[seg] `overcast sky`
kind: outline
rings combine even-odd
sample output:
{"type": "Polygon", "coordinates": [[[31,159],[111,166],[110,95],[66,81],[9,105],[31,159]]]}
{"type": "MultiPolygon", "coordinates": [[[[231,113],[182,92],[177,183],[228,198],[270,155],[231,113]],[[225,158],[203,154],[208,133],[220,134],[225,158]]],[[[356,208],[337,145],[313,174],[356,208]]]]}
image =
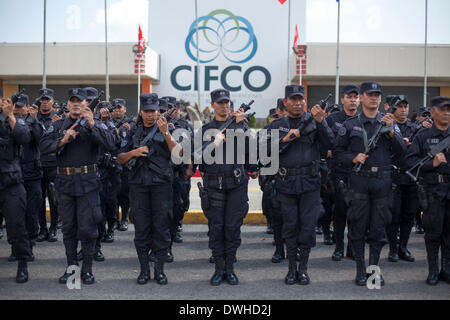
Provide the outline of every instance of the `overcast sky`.
{"type": "MultiPolygon", "coordinates": [[[[391,43],[424,43],[424,22],[425,0],[341,0],[341,42],[391,43]]],[[[104,0],[47,0],[47,42],[104,42],[104,0]]],[[[43,33],[43,0],[0,0],[0,42],[41,42],[43,33]]],[[[148,0],[108,0],[108,41],[113,42],[137,42],[137,25],[141,24],[144,34],[147,35],[147,26],[148,0]]],[[[307,0],[306,42],[335,42],[337,31],[337,2],[333,0],[307,0]]],[[[428,43],[450,44],[450,21],[448,17],[450,6],[450,0],[429,0],[428,43]]],[[[202,0],[198,0],[200,14],[202,0]]],[[[168,19],[176,19],[168,14],[168,19]]],[[[276,0],[260,0],[264,1],[278,1],[276,0]]],[[[303,44],[306,39],[300,39],[303,44]]],[[[289,6],[285,3],[286,11],[289,6]]]]}

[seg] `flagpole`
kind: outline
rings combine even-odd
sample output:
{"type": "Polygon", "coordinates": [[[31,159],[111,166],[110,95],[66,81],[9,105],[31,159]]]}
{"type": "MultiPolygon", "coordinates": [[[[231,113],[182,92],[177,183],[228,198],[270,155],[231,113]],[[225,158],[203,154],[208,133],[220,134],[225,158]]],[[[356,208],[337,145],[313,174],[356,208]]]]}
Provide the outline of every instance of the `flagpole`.
{"type": "Polygon", "coordinates": [[[42,84],[42,88],[46,88],[46,0],[44,0],[44,9],[43,28],[43,73],[42,84]]]}
{"type": "Polygon", "coordinates": [[[109,79],[108,60],[108,46],[107,27],[107,0],[104,1],[105,11],[105,70],[106,82],[105,86],[106,96],[106,101],[109,101],[110,96],[109,79]]]}
{"type": "Polygon", "coordinates": [[[338,0],[338,13],[337,32],[337,55],[336,66],[336,70],[335,99],[335,104],[339,104],[339,83],[340,55],[340,1],[338,0]]]}
{"type": "Polygon", "coordinates": [[[288,0],[288,31],[287,48],[288,46],[287,55],[287,85],[291,84],[290,83],[290,36],[291,18],[291,0],[288,0]]]}
{"type": "Polygon", "coordinates": [[[425,36],[424,55],[424,89],[423,106],[426,107],[427,105],[427,39],[428,19],[428,0],[425,0],[425,36]]]}
{"type": "Polygon", "coordinates": [[[200,90],[200,85],[199,81],[200,75],[199,53],[199,42],[198,15],[198,4],[197,0],[195,0],[195,10],[196,28],[196,32],[197,56],[197,75],[196,79],[197,95],[199,109],[201,110],[201,106],[200,97],[201,97],[200,90]]]}

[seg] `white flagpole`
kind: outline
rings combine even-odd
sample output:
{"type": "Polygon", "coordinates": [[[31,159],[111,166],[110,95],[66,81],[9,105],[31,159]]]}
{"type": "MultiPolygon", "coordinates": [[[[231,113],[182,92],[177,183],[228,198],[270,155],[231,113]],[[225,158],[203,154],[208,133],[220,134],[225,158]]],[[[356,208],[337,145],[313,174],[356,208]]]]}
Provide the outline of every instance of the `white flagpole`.
{"type": "Polygon", "coordinates": [[[424,56],[424,89],[423,106],[426,107],[427,105],[427,43],[428,15],[428,0],[425,0],[425,37],[424,56]]]}
{"type": "Polygon", "coordinates": [[[288,30],[287,53],[287,85],[291,84],[290,83],[290,36],[291,18],[291,0],[288,0],[288,30]]]}
{"type": "Polygon", "coordinates": [[[198,4],[197,0],[195,0],[195,9],[196,29],[196,35],[197,53],[196,51],[197,57],[196,55],[197,63],[197,75],[196,79],[197,93],[198,105],[201,111],[201,100],[200,87],[200,73],[199,52],[199,38],[198,19],[198,4]]]}
{"type": "Polygon", "coordinates": [[[43,28],[43,73],[42,84],[42,88],[46,88],[46,0],[44,0],[44,9],[43,28]]]}
{"type": "Polygon", "coordinates": [[[337,53],[336,70],[335,99],[335,104],[339,104],[339,83],[340,55],[340,1],[336,1],[338,2],[338,13],[337,32],[337,53]]]}
{"type": "Polygon", "coordinates": [[[109,101],[110,96],[109,85],[109,79],[108,60],[108,46],[107,27],[107,0],[104,1],[105,11],[105,70],[106,82],[105,86],[106,96],[106,101],[109,101]]]}

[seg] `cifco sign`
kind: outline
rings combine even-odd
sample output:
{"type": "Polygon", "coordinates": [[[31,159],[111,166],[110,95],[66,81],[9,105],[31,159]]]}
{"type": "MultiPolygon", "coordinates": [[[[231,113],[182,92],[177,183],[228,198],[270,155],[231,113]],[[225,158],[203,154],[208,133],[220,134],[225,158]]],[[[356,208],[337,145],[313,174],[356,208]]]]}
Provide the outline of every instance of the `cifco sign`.
{"type": "MultiPolygon", "coordinates": [[[[257,66],[241,67],[253,59],[258,50],[258,40],[252,25],[249,20],[224,9],[211,11],[208,15],[200,17],[190,25],[185,41],[185,51],[190,60],[197,63],[197,50],[199,54],[199,63],[204,64],[202,77],[204,81],[200,84],[200,90],[207,91],[217,87],[217,81],[224,88],[232,92],[236,92],[245,89],[254,92],[262,92],[270,86],[272,79],[270,72],[263,66],[257,66]],[[263,79],[263,81],[253,82],[254,78],[263,79]],[[226,62],[214,64],[219,60],[226,62]]],[[[170,78],[171,85],[177,90],[184,91],[198,90],[197,84],[199,75],[197,65],[178,65],[171,71],[170,78]],[[180,83],[179,78],[191,79],[191,81],[180,83]]]]}

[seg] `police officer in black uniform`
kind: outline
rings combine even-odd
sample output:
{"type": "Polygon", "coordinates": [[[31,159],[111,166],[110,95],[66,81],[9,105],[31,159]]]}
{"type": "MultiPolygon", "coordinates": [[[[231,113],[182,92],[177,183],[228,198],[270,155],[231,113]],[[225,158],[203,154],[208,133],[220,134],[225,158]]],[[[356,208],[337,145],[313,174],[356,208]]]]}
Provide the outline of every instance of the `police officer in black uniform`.
{"type": "MultiPolygon", "coordinates": [[[[38,235],[39,228],[38,217],[39,210],[41,206],[42,196],[41,186],[42,170],[40,163],[40,158],[39,143],[43,134],[44,128],[36,119],[37,113],[37,109],[32,109],[29,105],[29,97],[25,94],[21,94],[14,105],[14,113],[17,119],[23,119],[30,128],[31,140],[28,144],[23,144],[23,151],[21,159],[21,165],[24,181],[24,185],[27,196],[26,219],[25,219],[28,236],[32,250],[38,235]]],[[[33,253],[29,261],[34,261],[33,253]]]]}
{"type": "Polygon", "coordinates": [[[130,130],[118,156],[118,164],[125,165],[129,160],[130,172],[129,178],[130,192],[131,213],[135,228],[135,237],[134,241],[141,268],[141,271],[137,279],[138,284],[146,284],[150,278],[149,257],[149,250],[152,249],[156,257],[154,272],[154,279],[158,284],[165,285],[168,281],[163,269],[164,264],[170,244],[170,222],[172,211],[172,187],[173,173],[171,159],[171,151],[179,145],[171,136],[167,120],[158,113],[160,108],[157,93],[140,95],[141,108],[136,127],[130,130]]]}
{"type": "MultiPolygon", "coordinates": [[[[351,169],[338,160],[335,155],[334,147],[330,152],[331,161],[329,162],[330,168],[330,180],[334,187],[335,195],[334,199],[333,218],[334,234],[336,241],[336,247],[331,259],[338,262],[344,258],[344,234],[347,221],[347,216],[348,204],[345,200],[347,197],[347,187],[351,169]]],[[[326,119],[329,126],[333,131],[336,138],[338,136],[338,132],[344,122],[348,119],[356,115],[358,107],[360,103],[359,93],[359,87],[355,85],[345,85],[342,89],[341,103],[343,107],[341,111],[330,114],[326,119]]],[[[346,253],[346,257],[353,258],[353,254],[350,245],[350,241],[348,241],[346,253]]]]}
{"type": "MultiPolygon", "coordinates": [[[[450,148],[447,147],[432,158],[424,163],[420,170],[420,174],[425,188],[428,205],[423,215],[423,224],[425,231],[425,242],[429,272],[426,282],[430,285],[436,285],[440,279],[450,283],[450,166],[448,162],[450,159],[450,148]],[[439,273],[439,266],[438,262],[439,254],[439,248],[441,248],[441,270],[439,273]]],[[[431,148],[443,140],[448,138],[450,134],[450,97],[440,96],[431,99],[432,106],[430,111],[433,118],[433,125],[418,132],[408,150],[406,161],[408,167],[411,167],[426,156],[431,148]]]]}
{"type": "MultiPolygon", "coordinates": [[[[54,202],[54,197],[50,196],[52,188],[50,184],[55,182],[56,174],[56,154],[52,152],[47,154],[41,154],[41,162],[43,173],[42,183],[41,187],[42,191],[42,200],[39,215],[39,221],[40,229],[38,237],[36,241],[41,242],[45,240],[52,242],[57,241],[56,232],[57,234],[58,213],[56,205],[54,202]],[[46,211],[46,196],[48,198],[50,213],[50,228],[47,230],[46,211]]],[[[54,89],[45,88],[39,90],[39,96],[40,103],[39,112],[37,118],[40,123],[47,129],[48,129],[53,122],[59,120],[60,118],[52,108],[54,101],[54,89]]]]}
{"type": "Polygon", "coordinates": [[[30,142],[30,134],[28,126],[23,119],[16,119],[13,113],[14,107],[11,99],[6,99],[2,98],[0,106],[0,206],[0,210],[5,218],[8,238],[12,246],[13,251],[18,260],[18,266],[16,278],[16,283],[23,283],[28,281],[27,259],[30,259],[32,254],[25,224],[26,206],[26,192],[23,185],[23,178],[20,166],[20,145],[25,144],[30,142]]]}
{"type": "MultiPolygon", "coordinates": [[[[118,195],[117,200],[117,208],[121,207],[121,216],[119,220],[119,213],[117,210],[117,221],[120,221],[118,228],[119,231],[124,231],[128,230],[128,215],[130,207],[128,177],[129,171],[126,166],[122,166],[122,170],[120,175],[121,185],[118,195]]],[[[125,139],[128,132],[134,125],[134,120],[126,115],[127,110],[126,105],[126,100],[121,98],[117,98],[112,100],[113,113],[113,120],[116,127],[119,131],[118,134],[121,139],[125,139]]]]}
{"type": "MultiPolygon", "coordinates": [[[[217,89],[211,92],[211,105],[215,112],[213,120],[202,127],[202,138],[214,131],[214,134],[207,143],[203,155],[203,161],[199,169],[202,173],[204,187],[207,193],[209,207],[203,208],[208,219],[209,229],[209,244],[215,263],[215,272],[210,280],[211,285],[215,286],[219,285],[225,280],[232,285],[237,285],[239,281],[234,271],[234,266],[237,250],[241,243],[240,234],[240,229],[248,208],[248,179],[247,170],[244,166],[245,161],[238,165],[237,157],[248,153],[248,139],[245,137],[245,149],[243,153],[238,155],[236,140],[232,156],[228,155],[232,163],[227,163],[227,141],[223,132],[217,131],[230,116],[230,94],[228,90],[222,89],[217,89]],[[213,157],[224,157],[221,159],[210,159],[206,162],[205,152],[211,147],[215,147],[207,154],[213,157]]],[[[241,108],[233,114],[236,118],[227,129],[242,129],[241,133],[247,131],[248,127],[244,121],[245,114],[241,108]]]]}
{"type": "MultiPolygon", "coordinates": [[[[81,272],[81,278],[84,284],[91,284],[95,282],[92,270],[92,262],[95,251],[95,242],[98,236],[98,230],[97,225],[103,221],[103,217],[101,211],[99,194],[100,186],[97,164],[98,156],[101,146],[107,149],[113,149],[117,142],[115,137],[103,122],[94,118],[93,112],[89,108],[86,101],[87,93],[84,88],[74,88],[69,90],[68,107],[71,115],[63,120],[58,120],[48,128],[41,140],[41,150],[44,154],[57,152],[57,177],[55,182],[58,193],[58,209],[63,222],[62,230],[68,266],[77,265],[76,252],[78,240],[80,239],[83,253],[83,262],[81,272]]],[[[58,281],[65,284],[70,275],[67,271],[58,281]]]]}
{"type": "MultiPolygon", "coordinates": [[[[418,209],[419,205],[416,186],[405,172],[408,168],[406,166],[405,159],[406,153],[393,158],[396,167],[393,174],[393,193],[392,216],[392,221],[387,230],[388,241],[390,245],[389,248],[388,260],[392,262],[397,262],[399,258],[406,261],[413,262],[415,259],[407,249],[407,245],[412,227],[414,223],[414,217],[418,209]]],[[[409,110],[409,103],[406,95],[395,96],[390,112],[394,115],[396,123],[404,139],[407,146],[411,145],[410,139],[414,132],[414,123],[408,118],[409,110]]]]}
{"type": "MultiPolygon", "coordinates": [[[[184,213],[188,211],[190,203],[189,200],[189,195],[191,187],[191,183],[190,179],[193,174],[193,165],[192,164],[182,164],[174,166],[173,195],[173,219],[171,225],[171,234],[172,242],[181,243],[183,240],[181,233],[182,221],[184,217],[184,213]]],[[[178,142],[180,142],[184,139],[189,139],[193,142],[194,137],[193,128],[186,120],[181,118],[181,105],[177,102],[175,97],[168,96],[161,98],[167,101],[169,107],[168,112],[171,117],[170,123],[172,123],[175,129],[183,129],[187,131],[186,134],[189,136],[182,136],[178,142]]]]}
{"type": "Polygon", "coordinates": [[[320,152],[319,145],[331,150],[334,140],[333,133],[324,120],[326,112],[317,104],[311,109],[311,113],[303,111],[306,106],[304,86],[299,85],[287,85],[285,89],[284,105],[287,107],[288,115],[273,122],[269,127],[270,131],[278,129],[280,136],[280,150],[279,159],[280,167],[276,179],[277,198],[281,205],[281,211],[283,215],[283,237],[286,244],[289,263],[289,270],[284,282],[289,285],[297,283],[304,285],[308,285],[310,280],[307,272],[307,265],[311,248],[315,246],[316,240],[315,230],[320,210],[320,190],[321,182],[319,171],[320,152]],[[298,257],[299,261],[298,272],[296,259],[298,247],[299,252],[298,257]]]}
{"type": "MultiPolygon", "coordinates": [[[[348,236],[352,244],[357,270],[355,281],[357,285],[363,286],[367,283],[364,251],[366,234],[370,245],[369,260],[369,265],[378,265],[381,250],[386,241],[386,227],[391,221],[390,203],[389,199],[392,182],[391,178],[392,172],[392,156],[399,155],[406,151],[406,145],[399,131],[394,130],[394,116],[389,113],[383,116],[378,110],[381,100],[382,93],[380,84],[373,82],[365,82],[360,85],[362,112],[344,122],[343,126],[338,131],[335,153],[338,162],[348,168],[353,168],[349,180],[349,188],[353,193],[350,207],[347,213],[349,231],[348,236]],[[371,140],[377,140],[376,148],[369,150],[371,140]]],[[[381,274],[377,275],[381,285],[385,285],[381,274]]]]}

